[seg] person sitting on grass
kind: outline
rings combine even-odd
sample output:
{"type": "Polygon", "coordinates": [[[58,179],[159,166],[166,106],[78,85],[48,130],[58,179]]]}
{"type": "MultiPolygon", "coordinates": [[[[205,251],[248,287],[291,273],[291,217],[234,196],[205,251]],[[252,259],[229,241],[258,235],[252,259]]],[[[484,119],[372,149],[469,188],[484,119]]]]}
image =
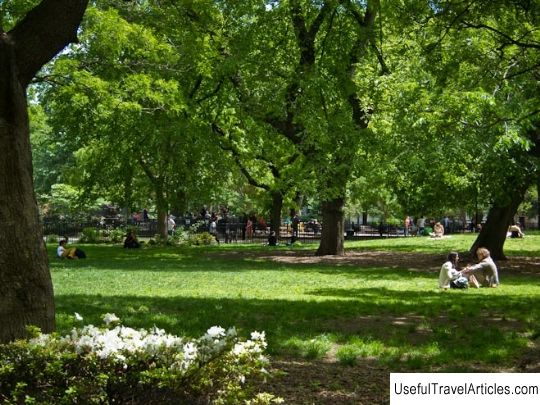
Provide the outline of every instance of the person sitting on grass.
{"type": "Polygon", "coordinates": [[[459,256],[457,252],[450,252],[447,257],[447,261],[442,265],[439,276],[439,288],[446,289],[462,289],[468,287],[468,282],[467,278],[463,276],[461,272],[457,270],[459,260],[459,256]]]}
{"type": "Polygon", "coordinates": [[[433,232],[429,235],[433,238],[442,238],[444,235],[444,227],[440,222],[436,222],[433,228],[433,232]]]}
{"type": "Polygon", "coordinates": [[[270,235],[268,237],[268,246],[277,246],[277,240],[275,231],[271,231],[270,235]]]}
{"type": "Polygon", "coordinates": [[[80,249],[73,247],[69,248],[68,246],[67,248],[67,237],[59,242],[59,246],[57,248],[57,255],[59,258],[76,259],[82,259],[86,258],[86,256],[85,252],[80,249]]]}
{"type": "Polygon", "coordinates": [[[129,249],[136,248],[140,248],[141,245],[138,241],[134,230],[130,230],[125,238],[123,247],[129,249]]]}
{"type": "Polygon", "coordinates": [[[491,257],[488,249],[483,247],[477,248],[476,255],[479,261],[476,265],[468,266],[462,271],[469,279],[471,282],[471,278],[477,276],[481,279],[482,285],[488,287],[498,287],[499,283],[498,271],[497,267],[495,263],[491,257]]]}
{"type": "Polygon", "coordinates": [[[508,231],[508,235],[506,236],[510,236],[512,238],[523,238],[524,236],[523,232],[522,232],[520,227],[514,222],[509,226],[508,231]]]}

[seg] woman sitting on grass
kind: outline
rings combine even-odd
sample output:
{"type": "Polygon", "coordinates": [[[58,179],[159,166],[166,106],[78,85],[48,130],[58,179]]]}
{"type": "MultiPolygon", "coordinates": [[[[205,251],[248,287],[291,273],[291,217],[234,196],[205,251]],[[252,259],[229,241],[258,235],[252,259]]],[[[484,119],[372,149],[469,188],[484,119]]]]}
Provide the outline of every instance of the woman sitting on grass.
{"type": "Polygon", "coordinates": [[[450,288],[455,289],[462,289],[468,287],[468,281],[457,268],[459,260],[459,256],[457,252],[450,252],[447,257],[447,261],[442,265],[439,276],[439,288],[448,289],[450,288]]]}

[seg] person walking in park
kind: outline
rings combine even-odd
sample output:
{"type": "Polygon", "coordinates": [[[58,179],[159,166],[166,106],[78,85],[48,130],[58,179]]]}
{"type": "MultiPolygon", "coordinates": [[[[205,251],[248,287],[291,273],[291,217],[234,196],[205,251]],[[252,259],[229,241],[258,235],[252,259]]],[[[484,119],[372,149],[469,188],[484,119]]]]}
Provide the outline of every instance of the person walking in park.
{"type": "Polygon", "coordinates": [[[439,288],[446,289],[462,289],[468,287],[468,282],[467,278],[463,276],[461,272],[457,269],[459,260],[459,256],[457,252],[450,252],[447,257],[447,261],[442,265],[439,276],[439,288]]]}
{"type": "Polygon", "coordinates": [[[174,218],[172,215],[169,215],[167,222],[167,226],[169,235],[172,235],[174,232],[176,225],[174,218]]]}
{"type": "Polygon", "coordinates": [[[213,236],[217,243],[218,244],[220,244],[218,236],[217,226],[216,219],[214,219],[214,216],[212,216],[210,221],[209,228],[209,233],[213,236]]]}
{"type": "Polygon", "coordinates": [[[423,235],[424,233],[425,225],[425,221],[426,221],[423,215],[421,215],[417,222],[418,231],[418,235],[423,235]]]}
{"type": "Polygon", "coordinates": [[[298,214],[294,212],[294,210],[293,209],[292,214],[293,214],[291,220],[292,232],[293,236],[295,239],[298,238],[299,234],[299,228],[300,220],[298,214]]]}
{"type": "Polygon", "coordinates": [[[491,257],[488,249],[484,247],[479,247],[476,252],[478,263],[474,265],[466,267],[463,272],[468,278],[479,276],[481,285],[488,287],[498,287],[499,283],[498,270],[495,263],[491,257]]]}
{"type": "Polygon", "coordinates": [[[248,218],[246,224],[245,229],[246,237],[249,239],[247,240],[252,240],[253,236],[253,222],[251,218],[248,218]]]}
{"type": "Polygon", "coordinates": [[[404,236],[408,236],[409,232],[409,229],[411,225],[411,218],[407,215],[404,220],[404,236]]]}

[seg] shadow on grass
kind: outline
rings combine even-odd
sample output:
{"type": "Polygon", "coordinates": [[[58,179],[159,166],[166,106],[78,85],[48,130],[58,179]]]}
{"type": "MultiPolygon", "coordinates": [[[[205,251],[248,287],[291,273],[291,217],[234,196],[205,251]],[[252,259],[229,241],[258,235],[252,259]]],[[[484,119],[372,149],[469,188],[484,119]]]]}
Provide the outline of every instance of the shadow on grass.
{"type": "Polygon", "coordinates": [[[298,355],[291,342],[312,342],[322,337],[337,345],[354,345],[364,348],[364,356],[374,356],[387,363],[399,362],[406,367],[415,368],[443,367],[448,370],[465,370],[477,363],[501,364],[510,367],[516,364],[518,356],[530,345],[534,330],[538,324],[540,303],[537,297],[486,296],[478,294],[398,291],[381,288],[367,288],[354,290],[332,289],[313,290],[310,294],[338,298],[318,302],[263,299],[218,299],[195,297],[152,297],[138,296],[60,295],[56,297],[58,323],[61,331],[65,334],[74,322],[71,316],[75,311],[83,314],[86,323],[100,324],[101,315],[111,311],[120,317],[125,325],[138,328],[157,326],[171,333],[190,336],[200,336],[211,326],[236,327],[242,336],[248,336],[252,330],[265,330],[268,336],[270,352],[279,355],[298,355]],[[370,351],[375,342],[377,347],[376,352],[370,351]]]}

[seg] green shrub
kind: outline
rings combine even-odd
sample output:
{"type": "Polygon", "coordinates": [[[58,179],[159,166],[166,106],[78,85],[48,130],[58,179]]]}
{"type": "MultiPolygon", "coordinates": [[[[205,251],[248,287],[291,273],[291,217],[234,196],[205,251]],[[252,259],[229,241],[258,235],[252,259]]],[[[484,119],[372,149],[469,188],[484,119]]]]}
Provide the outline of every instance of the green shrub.
{"type": "Polygon", "coordinates": [[[4,404],[37,403],[51,404],[62,403],[82,403],[89,404],[126,403],[135,404],[158,403],[267,404],[280,402],[279,398],[266,394],[258,394],[253,397],[254,383],[269,374],[264,368],[268,361],[263,355],[266,345],[264,333],[253,332],[250,340],[239,341],[234,328],[228,330],[215,326],[199,339],[191,339],[170,335],[155,327],[151,330],[137,330],[120,325],[120,320],[113,314],[106,314],[104,320],[109,325],[103,329],[90,325],[74,329],[69,336],[61,337],[55,334],[50,335],[40,334],[29,340],[23,340],[0,346],[0,399],[4,404]]]}
{"type": "Polygon", "coordinates": [[[59,240],[59,237],[56,235],[47,235],[46,238],[46,243],[54,244],[58,244],[59,240]]]}
{"type": "Polygon", "coordinates": [[[215,243],[215,237],[208,232],[201,232],[203,233],[194,234],[190,235],[189,239],[189,243],[192,245],[211,245],[214,241],[215,243]]]}
{"type": "Polygon", "coordinates": [[[96,229],[91,227],[87,227],[82,230],[81,236],[79,240],[82,243],[99,243],[102,241],[102,237],[99,230],[96,229]]]}
{"type": "Polygon", "coordinates": [[[185,230],[181,227],[177,227],[179,228],[176,228],[171,237],[171,241],[175,244],[180,245],[188,245],[190,244],[189,239],[190,236],[188,231],[185,230]]]}
{"type": "MultiPolygon", "coordinates": [[[[117,228],[109,231],[108,236],[108,241],[111,243],[122,243],[127,233],[126,229],[121,228],[117,228]]],[[[136,228],[134,228],[135,230],[136,232],[136,228]]]]}

